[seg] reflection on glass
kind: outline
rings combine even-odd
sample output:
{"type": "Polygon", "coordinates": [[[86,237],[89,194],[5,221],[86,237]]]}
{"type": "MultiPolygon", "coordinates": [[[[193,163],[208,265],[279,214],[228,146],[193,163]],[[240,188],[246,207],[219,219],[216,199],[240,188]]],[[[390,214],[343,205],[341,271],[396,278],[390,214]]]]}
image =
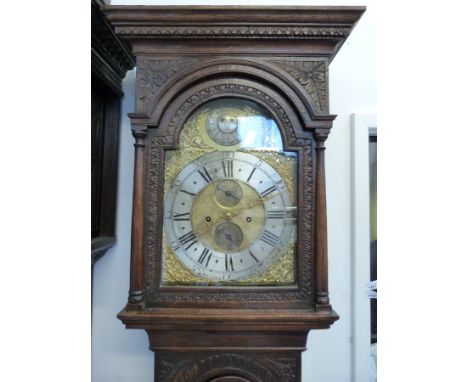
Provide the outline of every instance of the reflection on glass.
{"type": "Polygon", "coordinates": [[[266,118],[262,116],[255,116],[251,117],[239,117],[239,135],[243,148],[252,148],[260,150],[265,149],[273,149],[277,151],[282,150],[281,136],[278,128],[274,120],[266,118]]]}

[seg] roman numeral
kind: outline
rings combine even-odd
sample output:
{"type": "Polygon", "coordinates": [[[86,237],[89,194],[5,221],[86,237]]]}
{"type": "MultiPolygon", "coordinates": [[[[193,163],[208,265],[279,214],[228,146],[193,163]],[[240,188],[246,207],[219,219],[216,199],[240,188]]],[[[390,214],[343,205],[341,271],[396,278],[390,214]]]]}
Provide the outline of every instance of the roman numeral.
{"type": "Polygon", "coordinates": [[[262,197],[265,197],[270,194],[276,190],[276,187],[275,186],[271,186],[271,187],[263,191],[261,194],[262,197]]]}
{"type": "Polygon", "coordinates": [[[205,248],[200,256],[197,262],[203,265],[203,264],[207,267],[210,261],[212,254],[207,248],[205,248]]]}
{"type": "Polygon", "coordinates": [[[190,192],[183,189],[180,189],[180,191],[187,194],[191,196],[195,196],[195,194],[190,192]]]}
{"type": "Polygon", "coordinates": [[[234,271],[234,267],[232,257],[231,255],[225,254],[225,267],[226,271],[234,271]]]}
{"type": "Polygon", "coordinates": [[[206,183],[210,183],[212,180],[211,176],[210,175],[205,167],[204,167],[200,170],[198,170],[198,172],[206,182],[206,183]]]}
{"type": "Polygon", "coordinates": [[[285,217],[285,211],[283,210],[268,210],[270,211],[266,211],[266,215],[267,219],[284,219],[285,217]]]}
{"type": "Polygon", "coordinates": [[[223,160],[222,163],[224,175],[226,177],[233,177],[233,161],[229,159],[227,160],[223,160]]]}
{"type": "Polygon", "coordinates": [[[249,253],[252,258],[258,263],[259,263],[259,261],[256,257],[251,251],[252,250],[248,250],[249,253]]]}
{"type": "Polygon", "coordinates": [[[171,241],[171,245],[175,252],[176,251],[180,248],[180,247],[179,243],[177,241],[173,241],[172,243],[171,241]]]}
{"type": "Polygon", "coordinates": [[[279,237],[267,230],[265,230],[260,238],[262,241],[271,246],[274,247],[276,246],[279,240],[279,237]]]}
{"type": "Polygon", "coordinates": [[[247,177],[247,182],[249,182],[253,175],[256,170],[256,168],[253,168],[253,169],[250,174],[248,178],[247,177]]]}
{"type": "Polygon", "coordinates": [[[175,215],[173,215],[173,220],[176,221],[189,221],[190,219],[190,212],[186,212],[188,213],[183,213],[175,215]]]}
{"type": "Polygon", "coordinates": [[[184,249],[187,250],[196,243],[198,242],[198,240],[192,230],[182,236],[178,239],[181,245],[183,245],[190,244],[184,249]]]}

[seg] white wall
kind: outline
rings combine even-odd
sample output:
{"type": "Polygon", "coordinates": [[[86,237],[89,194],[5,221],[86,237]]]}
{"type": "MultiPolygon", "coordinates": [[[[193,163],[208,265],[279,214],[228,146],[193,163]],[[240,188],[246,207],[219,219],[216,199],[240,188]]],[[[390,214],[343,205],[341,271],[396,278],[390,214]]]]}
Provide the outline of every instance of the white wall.
{"type": "MultiPolygon", "coordinates": [[[[338,115],[327,143],[326,159],[329,238],[329,283],[332,306],[342,317],[328,330],[310,332],[308,340],[308,349],[303,355],[303,382],[352,382],[352,319],[351,299],[352,295],[351,242],[351,134],[351,113],[375,114],[376,110],[375,56],[376,52],[376,20],[372,7],[368,6],[367,11],[330,66],[330,95],[331,113],[338,115]]],[[[95,264],[93,274],[92,339],[92,370],[93,382],[153,382],[153,355],[148,349],[148,340],[143,330],[126,330],[115,315],[125,305],[128,291],[131,219],[131,206],[133,171],[133,142],[127,113],[133,112],[135,72],[128,72],[123,84],[125,95],[123,99],[118,188],[117,217],[117,243],[95,264]]],[[[279,2],[271,1],[212,1],[211,4],[318,5],[365,5],[367,2],[334,1],[303,1],[279,2]]],[[[112,1],[112,4],[207,4],[211,2],[140,1],[112,1]]],[[[359,378],[356,382],[367,382],[369,378],[359,378]]]]}

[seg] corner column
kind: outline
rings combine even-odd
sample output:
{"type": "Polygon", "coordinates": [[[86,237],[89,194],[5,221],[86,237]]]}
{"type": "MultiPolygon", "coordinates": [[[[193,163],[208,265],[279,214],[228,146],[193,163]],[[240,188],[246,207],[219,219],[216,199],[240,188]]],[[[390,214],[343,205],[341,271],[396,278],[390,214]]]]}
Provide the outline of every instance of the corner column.
{"type": "Polygon", "coordinates": [[[328,258],[327,235],[326,195],[325,174],[325,165],[324,161],[325,145],[324,143],[328,136],[328,130],[322,129],[318,129],[314,131],[314,138],[316,142],[316,186],[315,237],[315,284],[314,301],[317,305],[317,309],[324,308],[329,308],[328,273],[328,258]]]}
{"type": "Polygon", "coordinates": [[[144,239],[144,153],[147,133],[146,128],[132,128],[132,132],[135,139],[134,177],[132,227],[131,246],[130,279],[130,287],[127,308],[127,310],[141,310],[144,302],[143,275],[144,259],[144,247],[143,243],[144,239]]]}

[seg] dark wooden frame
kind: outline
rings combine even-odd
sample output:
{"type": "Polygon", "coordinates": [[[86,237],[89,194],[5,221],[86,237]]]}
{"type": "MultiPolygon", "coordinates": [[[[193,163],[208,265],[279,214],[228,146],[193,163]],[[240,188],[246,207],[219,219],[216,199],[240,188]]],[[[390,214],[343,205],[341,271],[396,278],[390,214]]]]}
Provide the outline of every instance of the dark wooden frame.
{"type": "Polygon", "coordinates": [[[210,7],[104,6],[104,12],[119,36],[128,41],[137,60],[136,99],[135,112],[129,115],[135,140],[135,158],[130,285],[128,303],[118,316],[128,328],[142,328],[148,332],[151,349],[157,352],[155,382],[205,382],[213,377],[220,381],[300,381],[300,353],[304,350],[309,330],[327,328],[339,318],[329,303],[324,149],[335,116],[328,113],[328,66],[364,11],[365,7],[210,7]],[[298,152],[298,239],[297,252],[298,268],[297,287],[166,287],[160,285],[164,151],[175,147],[179,132],[191,112],[204,103],[220,97],[239,97],[259,103],[272,114],[281,130],[286,149],[298,152]]]}
{"type": "Polygon", "coordinates": [[[92,264],[108,250],[115,242],[115,225],[117,182],[117,172],[119,137],[120,115],[120,105],[123,94],[121,84],[127,70],[133,67],[135,62],[129,48],[115,34],[100,10],[102,2],[95,0],[91,0],[92,35],[91,48],[92,98],[98,92],[102,103],[102,123],[99,127],[100,141],[97,148],[93,147],[92,166],[99,175],[92,179],[92,199],[91,256],[92,264]]]}

